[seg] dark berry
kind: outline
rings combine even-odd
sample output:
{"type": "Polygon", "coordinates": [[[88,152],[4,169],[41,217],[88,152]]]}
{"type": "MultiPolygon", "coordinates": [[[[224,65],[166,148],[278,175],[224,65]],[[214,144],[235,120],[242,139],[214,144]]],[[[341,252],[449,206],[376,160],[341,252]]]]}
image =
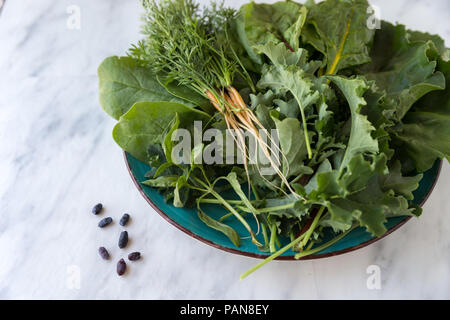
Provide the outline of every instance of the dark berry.
{"type": "Polygon", "coordinates": [[[128,256],[128,259],[131,261],[135,261],[140,259],[141,255],[140,256],[140,252],[132,252],[134,253],[130,253],[128,256]]]}
{"type": "Polygon", "coordinates": [[[124,232],[121,232],[118,243],[119,248],[125,248],[127,246],[128,240],[128,232],[126,231],[122,231],[124,232]]]}
{"type": "Polygon", "coordinates": [[[108,217],[103,219],[98,223],[98,225],[101,229],[102,228],[108,225],[113,221],[111,217],[108,217]]]}
{"type": "Polygon", "coordinates": [[[102,211],[103,207],[101,203],[99,203],[95,205],[92,209],[92,213],[95,215],[99,214],[102,211]]]}
{"type": "Polygon", "coordinates": [[[119,276],[121,276],[125,273],[126,269],[126,264],[124,260],[125,259],[120,259],[117,264],[117,272],[119,276]]]}
{"type": "Polygon", "coordinates": [[[128,223],[130,216],[129,214],[125,213],[120,220],[119,224],[122,226],[124,226],[128,223]]]}
{"type": "Polygon", "coordinates": [[[104,247],[100,247],[99,249],[99,253],[101,257],[105,260],[108,260],[110,256],[108,252],[104,247]]]}

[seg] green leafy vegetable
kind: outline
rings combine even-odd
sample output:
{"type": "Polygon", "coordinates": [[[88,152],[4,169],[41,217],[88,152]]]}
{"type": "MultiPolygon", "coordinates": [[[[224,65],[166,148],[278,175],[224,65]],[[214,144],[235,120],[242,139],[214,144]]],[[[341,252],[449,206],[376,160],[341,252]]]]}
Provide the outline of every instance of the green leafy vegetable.
{"type": "Polygon", "coordinates": [[[237,11],[216,3],[203,9],[192,0],[143,0],[143,39],[129,50],[129,57],[108,57],[99,67],[100,102],[106,113],[119,120],[113,131],[114,139],[120,147],[151,167],[141,184],[156,189],[176,207],[196,207],[199,219],[207,226],[224,235],[237,247],[243,239],[228,222],[233,221],[243,226],[246,235],[261,252],[271,252],[269,257],[244,274],[242,278],[291,249],[297,259],[319,252],[339,241],[358,226],[377,238],[387,233],[386,222],[393,216],[420,216],[422,211],[412,201],[425,171],[432,167],[437,159],[450,158],[450,51],[439,36],[411,30],[382,20],[380,29],[369,29],[369,3],[365,0],[328,0],[303,4],[290,1],[268,4],[246,3],[237,11]],[[182,128],[195,137],[186,144],[192,149],[182,151],[185,162],[179,163],[178,145],[174,139],[182,128]],[[228,212],[218,219],[209,216],[205,205],[220,206],[228,212]],[[216,161],[202,161],[205,154],[210,155],[216,161]],[[202,129],[194,125],[194,121],[202,121],[202,129]],[[231,131],[233,145],[226,139],[231,131]],[[258,229],[250,226],[253,219],[258,229]]]}
{"type": "MultiPolygon", "coordinates": [[[[430,61],[429,54],[431,47],[429,43],[418,42],[410,43],[406,41],[406,30],[401,25],[394,28],[387,26],[398,38],[401,33],[403,43],[396,48],[394,43],[390,45],[395,48],[392,53],[392,60],[386,61],[381,65],[378,58],[378,65],[376,66],[376,73],[370,73],[366,74],[366,78],[370,80],[375,80],[379,88],[387,93],[387,99],[393,99],[396,106],[396,114],[397,120],[401,120],[417,100],[428,93],[435,90],[443,90],[445,87],[445,80],[444,75],[440,72],[435,72],[437,61],[430,61]]],[[[376,40],[374,46],[386,47],[386,42],[380,43],[376,40]]],[[[382,51],[382,48],[376,50],[382,51]]]]}
{"type": "MultiPolygon", "coordinates": [[[[309,142],[309,138],[305,110],[319,100],[319,92],[313,90],[314,84],[307,76],[304,70],[300,66],[294,65],[284,65],[275,60],[273,66],[267,67],[264,68],[264,74],[258,83],[258,88],[269,88],[281,94],[288,92],[292,94],[299,108],[301,116],[308,155],[311,159],[312,153],[309,142]]],[[[300,57],[305,54],[302,50],[296,62],[304,60],[300,57]]],[[[292,62],[295,60],[290,59],[286,59],[285,62],[292,62]]]]}
{"type": "Polygon", "coordinates": [[[133,105],[131,109],[121,117],[113,131],[113,138],[120,147],[138,159],[145,162],[149,160],[148,158],[147,149],[150,144],[161,143],[166,129],[173,120],[176,114],[181,118],[184,124],[191,124],[194,120],[207,121],[209,117],[207,114],[179,103],[169,102],[140,102],[133,105]]]}
{"type": "Polygon", "coordinates": [[[317,50],[321,52],[325,57],[327,67],[326,74],[337,74],[340,70],[370,62],[369,51],[369,45],[373,38],[374,30],[367,28],[367,22],[370,16],[367,12],[369,7],[367,0],[351,0],[347,1],[337,0],[328,0],[311,7],[308,17],[306,22],[309,26],[302,35],[304,41],[310,44],[317,50]]]}
{"type": "Polygon", "coordinates": [[[130,109],[137,102],[165,101],[182,103],[194,107],[194,104],[170,94],[167,90],[159,84],[156,77],[150,69],[141,66],[137,60],[127,57],[107,57],[98,68],[99,86],[100,102],[104,110],[113,118],[118,119],[130,109]]]}
{"type": "Polygon", "coordinates": [[[227,225],[216,220],[215,220],[207,215],[203,210],[199,208],[198,211],[198,217],[208,226],[225,234],[233,243],[235,245],[238,247],[240,246],[240,237],[234,229],[227,225]]]}
{"type": "Polygon", "coordinates": [[[306,8],[292,1],[280,2],[272,4],[259,4],[252,2],[241,7],[237,19],[235,20],[236,28],[240,40],[250,57],[255,63],[262,64],[263,60],[254,49],[255,45],[268,43],[272,42],[276,43],[281,42],[289,47],[292,51],[296,51],[299,47],[299,37],[303,26],[306,20],[307,11],[306,8]]]}
{"type": "Polygon", "coordinates": [[[307,152],[305,138],[302,132],[301,123],[295,118],[287,118],[281,121],[275,118],[273,118],[275,122],[279,137],[281,149],[286,155],[285,173],[287,177],[299,175],[303,167],[303,162],[307,157],[307,152]]]}
{"type": "Polygon", "coordinates": [[[364,80],[358,79],[344,79],[346,78],[336,76],[330,78],[342,92],[348,101],[351,113],[351,127],[350,135],[345,153],[340,165],[339,170],[341,174],[350,161],[355,155],[363,153],[368,154],[378,153],[378,142],[370,135],[375,129],[367,119],[367,117],[361,114],[361,108],[367,103],[362,96],[368,88],[364,80]]]}

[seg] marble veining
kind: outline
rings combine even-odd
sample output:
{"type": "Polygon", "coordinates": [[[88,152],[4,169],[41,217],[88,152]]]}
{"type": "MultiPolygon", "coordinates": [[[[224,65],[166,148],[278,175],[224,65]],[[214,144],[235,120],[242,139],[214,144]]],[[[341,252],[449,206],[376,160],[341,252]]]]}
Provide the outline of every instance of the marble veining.
{"type": "MultiPolygon", "coordinates": [[[[116,122],[101,111],[98,101],[96,68],[105,56],[123,54],[130,44],[139,38],[139,2],[134,0],[65,0],[59,1],[7,0],[0,15],[0,151],[0,299],[190,299],[320,299],[333,298],[356,299],[424,298],[429,299],[450,298],[450,217],[449,212],[450,166],[446,163],[434,192],[426,204],[422,218],[412,220],[387,238],[361,250],[329,259],[300,262],[273,262],[244,281],[238,280],[241,273],[254,264],[256,260],[222,252],[189,237],[170,225],[153,211],[137,191],[126,171],[121,151],[111,139],[111,130],[116,122]],[[115,274],[115,262],[130,251],[142,251],[143,260],[129,264],[129,272],[121,278],[115,274]],[[125,211],[133,217],[127,228],[131,243],[125,252],[116,246],[121,229],[117,221],[125,211]],[[112,216],[117,222],[101,231],[97,226],[99,218],[90,214],[91,206],[100,201],[106,206],[101,217],[112,216]],[[381,290],[367,288],[367,267],[377,265],[381,271],[381,290]],[[100,245],[106,246],[113,257],[113,261],[103,262],[96,252],[100,245]],[[73,12],[73,5],[80,14],[80,28],[74,28],[68,20],[73,12]]],[[[450,43],[449,1],[372,0],[380,8],[382,19],[403,23],[412,28],[440,34],[450,43]]],[[[245,1],[228,1],[237,7],[245,1]]]]}

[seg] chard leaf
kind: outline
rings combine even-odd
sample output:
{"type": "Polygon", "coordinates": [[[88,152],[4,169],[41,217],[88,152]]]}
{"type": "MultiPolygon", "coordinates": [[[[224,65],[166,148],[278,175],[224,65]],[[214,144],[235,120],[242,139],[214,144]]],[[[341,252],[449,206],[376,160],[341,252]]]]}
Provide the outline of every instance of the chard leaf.
{"type": "Polygon", "coordinates": [[[221,232],[229,238],[232,242],[232,243],[238,247],[240,246],[240,237],[236,231],[231,227],[210,217],[199,207],[198,210],[198,216],[200,219],[202,221],[208,226],[216,230],[221,232]]]}
{"type": "Polygon", "coordinates": [[[196,105],[172,95],[164,87],[160,85],[156,77],[150,69],[140,65],[138,60],[128,57],[121,57],[113,56],[105,59],[98,68],[99,88],[100,103],[104,110],[113,118],[118,119],[130,109],[136,102],[166,101],[183,103],[191,107],[195,107],[196,105]]]}
{"type": "Polygon", "coordinates": [[[302,35],[303,41],[310,44],[319,51],[323,53],[326,58],[327,64],[326,74],[337,74],[340,70],[370,62],[369,51],[368,47],[373,38],[374,31],[367,27],[367,22],[369,18],[367,11],[369,4],[366,0],[350,0],[346,1],[338,0],[326,0],[310,8],[306,23],[307,27],[303,30],[302,35]]]}
{"type": "Polygon", "coordinates": [[[376,31],[370,53],[371,62],[367,65],[361,66],[362,73],[375,73],[379,72],[389,64],[393,60],[397,53],[405,50],[408,46],[408,40],[406,37],[406,31],[405,26],[401,25],[394,26],[393,24],[385,21],[381,21],[381,28],[376,31]]]}
{"type": "Polygon", "coordinates": [[[149,161],[147,150],[150,145],[161,142],[167,129],[177,113],[179,115],[181,127],[189,125],[195,120],[206,120],[210,117],[207,114],[179,103],[169,102],[138,102],[126,113],[121,117],[119,121],[113,129],[113,138],[120,147],[138,159],[145,162],[149,161]]]}

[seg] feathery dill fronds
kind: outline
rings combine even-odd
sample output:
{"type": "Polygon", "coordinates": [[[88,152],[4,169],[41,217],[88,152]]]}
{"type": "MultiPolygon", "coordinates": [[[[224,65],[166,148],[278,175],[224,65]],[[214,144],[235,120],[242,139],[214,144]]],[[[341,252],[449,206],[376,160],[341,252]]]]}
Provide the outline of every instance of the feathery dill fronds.
{"type": "Polygon", "coordinates": [[[130,55],[144,61],[158,74],[169,81],[175,80],[180,84],[191,87],[205,97],[208,90],[218,97],[220,89],[231,85],[239,65],[227,57],[226,50],[226,40],[218,44],[214,35],[225,28],[228,20],[234,16],[234,10],[228,9],[216,5],[201,14],[198,4],[191,0],[164,0],[156,2],[155,0],[142,0],[145,11],[143,18],[144,22],[142,32],[146,38],[130,50],[130,55]]]}

